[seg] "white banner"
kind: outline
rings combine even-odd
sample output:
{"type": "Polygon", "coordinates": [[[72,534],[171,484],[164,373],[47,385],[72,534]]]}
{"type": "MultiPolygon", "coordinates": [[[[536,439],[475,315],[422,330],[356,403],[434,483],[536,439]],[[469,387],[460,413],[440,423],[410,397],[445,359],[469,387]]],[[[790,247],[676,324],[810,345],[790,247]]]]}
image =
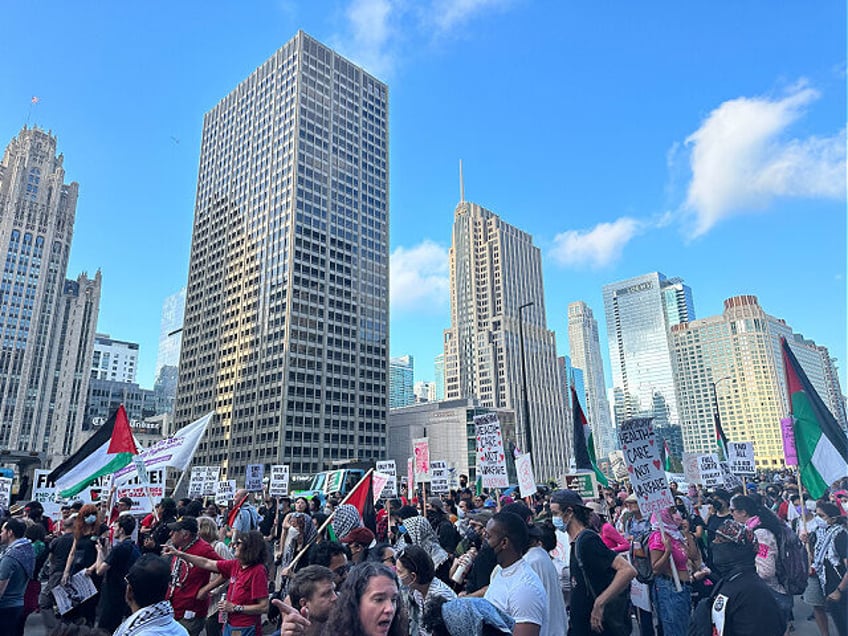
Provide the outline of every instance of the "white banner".
{"type": "MultiPolygon", "coordinates": [[[[211,412],[176,432],[173,437],[157,442],[140,454],[148,471],[169,467],[173,467],[180,471],[185,471],[188,467],[199,443],[215,412],[211,412]]],[[[132,463],[115,473],[115,484],[124,483],[137,475],[136,464],[132,463]]]]}
{"type": "Polygon", "coordinates": [[[440,460],[430,461],[431,483],[431,490],[432,494],[449,493],[448,469],[447,462],[440,460]]]}
{"type": "Polygon", "coordinates": [[[269,484],[269,496],[274,497],[283,497],[289,495],[289,480],[290,471],[288,465],[272,465],[271,470],[269,484]]]}
{"type": "Polygon", "coordinates": [[[752,440],[745,442],[727,442],[728,462],[729,468],[732,473],[736,475],[756,475],[756,470],[754,456],[754,449],[752,440]]]}
{"type": "Polygon", "coordinates": [[[640,510],[645,517],[675,504],[663,469],[656,437],[651,420],[647,418],[635,418],[622,422],[619,428],[619,437],[630,477],[640,510]]]}
{"type": "Polygon", "coordinates": [[[509,485],[501,429],[497,413],[474,416],[478,476],[482,477],[482,487],[487,488],[504,488],[509,485]]]}
{"type": "Polygon", "coordinates": [[[116,487],[114,499],[116,501],[122,497],[129,497],[133,502],[130,512],[135,515],[147,514],[152,512],[155,505],[161,502],[164,496],[165,484],[165,469],[147,472],[148,483],[144,485],[138,477],[120,486],[116,487]]]}
{"type": "Polygon", "coordinates": [[[263,488],[264,468],[264,464],[250,464],[246,466],[245,489],[251,492],[261,492],[263,488]]]}
{"type": "Polygon", "coordinates": [[[520,494],[522,498],[535,495],[537,488],[532,466],[531,453],[525,453],[516,459],[516,467],[520,494]]]}
{"type": "Polygon", "coordinates": [[[389,479],[379,496],[382,498],[387,499],[395,498],[398,496],[397,481],[397,473],[395,460],[376,461],[376,471],[383,473],[389,476],[389,479]]]}
{"type": "Polygon", "coordinates": [[[717,454],[698,455],[698,468],[702,484],[707,487],[722,486],[724,481],[717,454]]]}

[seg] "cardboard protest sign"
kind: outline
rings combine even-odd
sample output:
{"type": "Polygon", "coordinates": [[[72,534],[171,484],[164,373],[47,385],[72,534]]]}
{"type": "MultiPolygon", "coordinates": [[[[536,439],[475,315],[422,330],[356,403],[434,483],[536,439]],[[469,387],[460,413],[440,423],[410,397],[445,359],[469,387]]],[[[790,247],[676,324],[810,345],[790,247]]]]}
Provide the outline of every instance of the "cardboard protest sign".
{"type": "Polygon", "coordinates": [[[376,471],[388,475],[389,479],[385,486],[379,494],[380,497],[386,499],[396,498],[398,496],[396,462],[393,460],[376,461],[376,471]]]}
{"type": "Polygon", "coordinates": [[[125,497],[130,498],[133,502],[130,512],[135,515],[147,514],[153,511],[153,507],[160,502],[164,496],[165,488],[165,469],[160,469],[149,471],[145,471],[146,483],[142,483],[142,479],[138,474],[115,488],[115,500],[125,497]]]}
{"type": "Polygon", "coordinates": [[[507,473],[506,462],[500,424],[497,413],[490,413],[474,416],[478,476],[482,478],[482,488],[504,488],[509,485],[507,473]]]}
{"type": "Polygon", "coordinates": [[[57,492],[54,483],[48,482],[47,477],[51,471],[44,469],[35,469],[34,473],[33,490],[33,500],[37,501],[43,505],[45,515],[55,520],[60,518],[60,504],[56,502],[57,492]]]}
{"type": "Polygon", "coordinates": [[[698,467],[702,484],[707,487],[712,487],[724,485],[724,481],[717,454],[698,455],[698,467]]]}
{"type": "Polygon", "coordinates": [[[720,460],[719,465],[721,471],[723,487],[730,490],[738,487],[742,489],[743,485],[742,480],[736,474],[732,473],[727,462],[720,460]]]}
{"type": "Polygon", "coordinates": [[[619,435],[631,482],[642,514],[647,516],[673,505],[674,503],[663,468],[655,433],[650,418],[634,418],[623,422],[619,428],[619,435]]]}
{"type": "Polygon", "coordinates": [[[269,484],[269,496],[274,497],[283,497],[289,495],[290,470],[288,465],[272,465],[271,470],[269,484]]]}
{"type": "Polygon", "coordinates": [[[10,505],[11,491],[13,480],[12,478],[4,477],[0,477],[0,506],[8,510],[10,505]]]}
{"type": "Polygon", "coordinates": [[[793,423],[794,418],[791,416],[780,420],[782,439],[786,466],[798,466],[798,461],[794,434],[793,423]]]}
{"type": "Polygon", "coordinates": [[[447,462],[439,460],[430,461],[431,485],[431,492],[434,494],[449,493],[448,471],[447,462]]]}
{"type": "Polygon", "coordinates": [[[325,479],[323,490],[325,494],[331,494],[335,492],[341,492],[344,480],[344,470],[339,470],[328,473],[325,479]]]}
{"type": "Polygon", "coordinates": [[[220,506],[225,506],[229,503],[234,500],[236,491],[237,489],[235,480],[226,480],[224,481],[219,481],[216,486],[215,503],[220,506]]]}
{"type": "Polygon", "coordinates": [[[609,453],[610,465],[615,479],[620,481],[623,480],[629,476],[624,458],[623,452],[619,450],[616,450],[609,453]]]}
{"type": "Polygon", "coordinates": [[[206,466],[195,466],[191,468],[189,485],[187,495],[191,498],[201,497],[203,495],[206,473],[206,466]]]}
{"type": "Polygon", "coordinates": [[[585,499],[591,499],[597,497],[597,478],[594,472],[577,473],[565,474],[560,477],[559,483],[566,489],[573,490],[585,499]]]}
{"type": "Polygon", "coordinates": [[[251,492],[261,492],[263,488],[264,468],[264,464],[250,464],[246,466],[245,489],[251,492]]]}
{"type": "Polygon", "coordinates": [[[536,485],[533,471],[531,453],[524,453],[516,461],[516,468],[519,485],[520,496],[523,497],[533,496],[536,492],[536,485]]]}
{"type": "Polygon", "coordinates": [[[202,496],[206,497],[215,495],[217,489],[217,485],[219,480],[220,470],[220,466],[207,466],[205,471],[204,482],[202,492],[202,496]]]}
{"type": "Polygon", "coordinates": [[[431,477],[430,472],[429,442],[427,437],[412,439],[414,463],[414,478],[417,483],[429,481],[431,477]]]}
{"type": "Polygon", "coordinates": [[[408,494],[411,498],[415,490],[414,473],[414,458],[410,457],[407,461],[407,480],[408,494]]]}
{"type": "Polygon", "coordinates": [[[390,475],[375,470],[372,473],[372,483],[373,503],[376,504],[380,497],[380,494],[384,489],[391,477],[390,475]]]}
{"type": "Polygon", "coordinates": [[[701,477],[699,467],[699,454],[692,452],[684,452],[682,459],[685,479],[688,483],[693,484],[701,483],[701,477]]]}
{"type": "Polygon", "coordinates": [[[754,449],[752,440],[745,442],[727,442],[728,462],[729,468],[732,473],[736,475],[756,475],[756,471],[754,457],[754,449]]]}

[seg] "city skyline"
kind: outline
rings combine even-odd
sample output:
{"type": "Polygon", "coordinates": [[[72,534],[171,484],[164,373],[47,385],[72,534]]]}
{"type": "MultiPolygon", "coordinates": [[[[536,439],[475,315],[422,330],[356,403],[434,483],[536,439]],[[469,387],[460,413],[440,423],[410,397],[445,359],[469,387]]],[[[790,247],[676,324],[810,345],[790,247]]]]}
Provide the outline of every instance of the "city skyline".
{"type": "MultiPolygon", "coordinates": [[[[602,285],[650,271],[674,272],[696,290],[699,316],[719,314],[724,298],[750,293],[798,332],[828,347],[839,361],[841,386],[846,387],[844,158],[845,92],[844,28],[845,6],[775,7],[765,3],[714,5],[704,12],[668,4],[651,11],[483,2],[464,13],[437,3],[430,19],[386,5],[385,15],[364,11],[378,2],[332,3],[320,9],[290,4],[235,14],[222,4],[210,3],[201,16],[187,7],[167,7],[172,20],[160,21],[165,5],[130,8],[55,7],[44,10],[44,38],[27,63],[3,68],[4,99],[0,104],[3,144],[17,134],[25,121],[53,130],[68,158],[69,178],[82,184],[70,270],[104,271],[99,331],[140,344],[138,380],[145,387],[153,385],[161,302],[186,282],[202,115],[300,28],[335,47],[389,84],[392,104],[392,355],[409,353],[419,360],[420,379],[432,380],[429,363],[441,349],[441,331],[448,322],[447,265],[451,213],[458,199],[458,159],[464,159],[467,195],[532,235],[543,252],[548,327],[556,332],[558,354],[567,352],[567,303],[582,299],[599,315],[602,285]],[[738,135],[738,145],[716,150],[722,122],[738,135]],[[782,173],[764,155],[797,160],[782,173]],[[723,164],[749,177],[744,184],[720,169],[723,164]],[[80,34],[69,47],[61,36],[68,27],[80,34]],[[232,52],[211,45],[223,38],[232,44],[232,52]],[[523,41],[520,54],[504,44],[523,41]]],[[[3,45],[10,51],[29,50],[24,32],[10,32],[3,45]]],[[[24,7],[8,7],[9,20],[25,19],[24,7]]]]}

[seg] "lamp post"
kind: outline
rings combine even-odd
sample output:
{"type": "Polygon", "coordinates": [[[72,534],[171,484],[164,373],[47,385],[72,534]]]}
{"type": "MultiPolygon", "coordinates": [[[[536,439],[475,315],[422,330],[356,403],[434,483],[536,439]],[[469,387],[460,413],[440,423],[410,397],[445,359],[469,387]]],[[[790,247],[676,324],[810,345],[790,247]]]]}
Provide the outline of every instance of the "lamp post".
{"type": "MultiPolygon", "coordinates": [[[[719,404],[717,396],[717,386],[723,381],[732,379],[731,376],[725,376],[715,381],[710,381],[711,391],[712,389],[713,407],[713,415],[715,432],[717,436],[720,429],[721,430],[721,425],[719,408],[719,404]]],[[[726,449],[722,450],[726,453],[726,449]]]]}
{"type": "Polygon", "coordinates": [[[518,307],[520,344],[521,355],[522,390],[524,429],[524,436],[525,452],[529,454],[532,450],[532,439],[530,425],[529,405],[527,387],[525,352],[523,321],[523,309],[534,305],[534,301],[530,301],[518,307]]]}

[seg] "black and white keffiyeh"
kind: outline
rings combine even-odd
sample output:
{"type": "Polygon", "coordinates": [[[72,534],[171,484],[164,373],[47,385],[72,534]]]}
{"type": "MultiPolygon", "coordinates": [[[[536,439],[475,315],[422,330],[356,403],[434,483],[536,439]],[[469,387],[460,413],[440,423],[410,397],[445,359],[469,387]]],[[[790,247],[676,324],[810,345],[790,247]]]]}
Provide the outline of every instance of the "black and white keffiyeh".
{"type": "Polygon", "coordinates": [[[113,636],[137,636],[152,631],[161,634],[184,634],[185,630],[174,619],[174,613],[170,602],[166,600],[140,609],[124,621],[115,632],[113,636]]]}

